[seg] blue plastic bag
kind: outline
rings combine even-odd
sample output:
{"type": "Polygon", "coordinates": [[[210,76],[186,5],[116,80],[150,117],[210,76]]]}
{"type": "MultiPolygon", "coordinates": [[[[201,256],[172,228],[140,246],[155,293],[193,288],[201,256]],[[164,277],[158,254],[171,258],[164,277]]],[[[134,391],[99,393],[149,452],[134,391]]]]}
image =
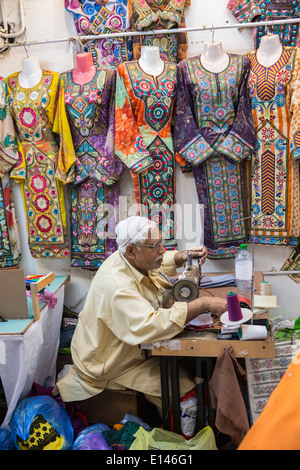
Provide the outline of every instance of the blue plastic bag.
{"type": "Polygon", "coordinates": [[[11,433],[11,432],[6,429],[2,428],[0,428],[0,450],[16,450],[11,433]]]}
{"type": "Polygon", "coordinates": [[[68,415],[64,408],[57,403],[51,396],[33,396],[24,399],[19,402],[14,412],[10,425],[12,437],[15,445],[18,449],[25,450],[66,450],[71,448],[74,438],[74,432],[72,424],[68,415]]]}
{"type": "Polygon", "coordinates": [[[110,450],[110,448],[107,444],[106,441],[102,435],[102,432],[111,429],[110,427],[102,423],[98,423],[88,427],[79,433],[72,447],[72,450],[110,450]]]}

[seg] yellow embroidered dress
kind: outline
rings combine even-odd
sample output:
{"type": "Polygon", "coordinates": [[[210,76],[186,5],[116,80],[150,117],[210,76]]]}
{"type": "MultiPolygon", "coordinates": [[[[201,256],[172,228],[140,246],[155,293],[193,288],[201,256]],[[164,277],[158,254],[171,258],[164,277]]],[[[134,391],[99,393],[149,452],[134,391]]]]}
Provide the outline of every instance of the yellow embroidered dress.
{"type": "Polygon", "coordinates": [[[255,216],[255,239],[256,243],[272,245],[297,245],[300,228],[300,200],[299,177],[300,141],[300,92],[299,88],[300,58],[300,50],[293,47],[285,47],[278,61],[270,67],[265,67],[258,62],[255,52],[247,54],[250,60],[251,68],[248,84],[255,128],[256,140],[251,171],[251,202],[252,212],[255,216]]]}
{"type": "Polygon", "coordinates": [[[22,88],[19,83],[18,78],[19,73],[15,73],[7,77],[9,105],[17,131],[17,141],[19,153],[19,162],[11,172],[11,176],[16,182],[21,183],[22,192],[27,219],[27,226],[30,252],[34,258],[59,258],[68,257],[70,252],[66,232],[66,217],[63,192],[63,185],[74,180],[74,165],[76,159],[69,126],[65,110],[63,89],[59,89],[59,73],[44,70],[41,80],[34,88],[22,88]]]}

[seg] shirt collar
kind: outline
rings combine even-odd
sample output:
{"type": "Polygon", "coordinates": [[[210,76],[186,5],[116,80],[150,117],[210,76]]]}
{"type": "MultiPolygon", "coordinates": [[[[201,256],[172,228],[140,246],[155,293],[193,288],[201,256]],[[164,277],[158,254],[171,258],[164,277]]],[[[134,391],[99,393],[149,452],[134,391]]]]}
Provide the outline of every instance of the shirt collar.
{"type": "Polygon", "coordinates": [[[151,270],[147,270],[145,274],[143,274],[139,271],[133,266],[130,263],[124,256],[120,251],[120,254],[121,258],[131,271],[138,283],[141,283],[144,277],[149,280],[158,288],[160,288],[160,284],[156,282],[156,279],[157,275],[162,275],[159,271],[155,269],[151,270]]]}
{"type": "Polygon", "coordinates": [[[144,275],[133,266],[130,263],[124,256],[120,251],[120,256],[121,258],[128,267],[132,272],[138,283],[139,281],[139,284],[142,280],[144,276],[144,275]]]}

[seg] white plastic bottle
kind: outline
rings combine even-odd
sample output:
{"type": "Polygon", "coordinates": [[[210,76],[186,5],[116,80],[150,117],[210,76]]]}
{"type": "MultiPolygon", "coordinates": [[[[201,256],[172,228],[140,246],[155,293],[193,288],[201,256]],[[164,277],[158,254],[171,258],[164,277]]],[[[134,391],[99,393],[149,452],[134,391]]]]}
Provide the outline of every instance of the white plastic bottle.
{"type": "Polygon", "coordinates": [[[252,272],[253,260],[252,255],[247,249],[247,244],[241,244],[240,249],[235,258],[235,275],[237,286],[237,294],[238,298],[242,298],[247,299],[250,306],[251,306],[252,279],[252,272]]]}

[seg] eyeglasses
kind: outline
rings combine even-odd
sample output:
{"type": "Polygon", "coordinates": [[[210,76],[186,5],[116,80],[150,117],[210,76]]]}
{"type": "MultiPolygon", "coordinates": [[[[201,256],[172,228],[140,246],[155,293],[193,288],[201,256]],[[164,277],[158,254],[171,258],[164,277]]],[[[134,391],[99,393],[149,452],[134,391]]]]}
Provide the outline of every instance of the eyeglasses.
{"type": "Polygon", "coordinates": [[[163,246],[161,241],[158,241],[156,242],[152,245],[147,245],[143,244],[137,245],[140,246],[150,248],[154,250],[156,250],[161,246],[163,246]]]}

